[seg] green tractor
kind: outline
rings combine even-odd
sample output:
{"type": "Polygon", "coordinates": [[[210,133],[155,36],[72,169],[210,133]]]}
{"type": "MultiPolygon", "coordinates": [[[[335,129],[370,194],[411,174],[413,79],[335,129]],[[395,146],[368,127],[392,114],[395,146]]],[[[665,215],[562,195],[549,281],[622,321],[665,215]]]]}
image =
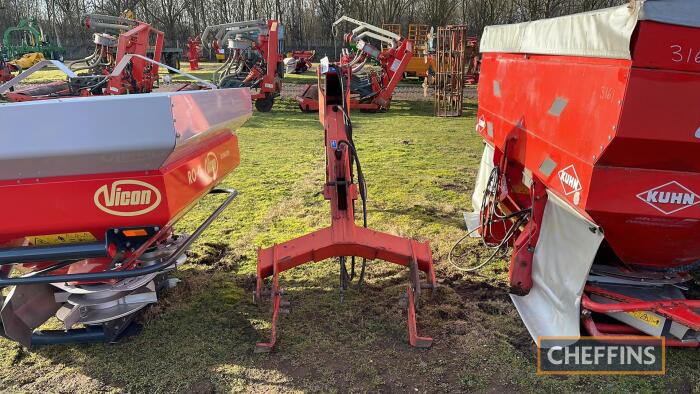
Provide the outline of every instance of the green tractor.
{"type": "Polygon", "coordinates": [[[36,21],[25,20],[21,20],[18,26],[7,28],[3,34],[2,45],[3,57],[9,60],[17,59],[28,53],[42,53],[45,58],[55,60],[62,60],[65,53],[65,49],[61,47],[50,44],[46,38],[41,28],[36,21]]]}

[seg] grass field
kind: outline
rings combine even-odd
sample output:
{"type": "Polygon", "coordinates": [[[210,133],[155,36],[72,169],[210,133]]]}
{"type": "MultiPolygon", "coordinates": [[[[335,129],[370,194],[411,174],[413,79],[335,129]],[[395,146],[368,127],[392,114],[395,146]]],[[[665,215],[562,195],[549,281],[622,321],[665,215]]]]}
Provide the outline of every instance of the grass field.
{"type": "MultiPolygon", "coordinates": [[[[475,103],[468,103],[464,118],[433,118],[431,103],[396,102],[390,112],[370,115],[354,113],[355,137],[369,189],[369,226],[376,229],[431,242],[441,286],[431,300],[426,299],[419,314],[420,333],[435,337],[432,349],[413,349],[408,345],[404,313],[398,302],[407,282],[407,270],[381,262],[370,261],[366,286],[349,290],[342,305],[338,299],[338,265],[334,260],[308,265],[283,273],[281,281],[292,311],[281,318],[278,347],[269,355],[252,354],[255,342],[269,338],[269,306],[258,307],[251,303],[257,250],[327,225],[329,207],[319,192],[323,183],[323,134],[316,115],[301,113],[291,101],[280,101],[271,113],[257,113],[239,132],[242,163],[223,183],[240,191],[240,197],[203,236],[190,253],[190,261],[175,274],[183,281],[142,317],[143,333],[114,345],[57,346],[30,351],[0,339],[0,388],[6,392],[84,392],[107,391],[146,392],[495,392],[688,392],[700,390],[700,353],[690,350],[669,351],[667,376],[581,377],[542,377],[535,374],[536,359],[530,339],[506,293],[506,263],[501,260],[477,275],[464,276],[446,262],[446,255],[455,240],[464,234],[461,212],[470,208],[470,194],[483,143],[474,132],[475,103]]],[[[191,232],[217,202],[207,199],[186,216],[179,229],[191,232]]]]}

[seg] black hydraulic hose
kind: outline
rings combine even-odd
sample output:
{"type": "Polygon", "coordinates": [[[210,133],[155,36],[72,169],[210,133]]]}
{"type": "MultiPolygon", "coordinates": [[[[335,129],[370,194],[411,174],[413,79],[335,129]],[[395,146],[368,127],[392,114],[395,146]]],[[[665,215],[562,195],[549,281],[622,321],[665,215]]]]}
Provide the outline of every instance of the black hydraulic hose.
{"type": "MultiPolygon", "coordinates": [[[[93,273],[78,274],[56,275],[32,276],[0,279],[0,287],[16,285],[45,284],[75,281],[89,281],[113,279],[121,279],[141,276],[161,271],[175,264],[179,258],[191,245],[227,207],[236,197],[238,193],[232,189],[213,189],[209,194],[230,194],[227,198],[168,258],[160,263],[138,269],[123,271],[112,271],[93,273]]],[[[150,240],[155,241],[160,235],[164,228],[150,240]]]]}

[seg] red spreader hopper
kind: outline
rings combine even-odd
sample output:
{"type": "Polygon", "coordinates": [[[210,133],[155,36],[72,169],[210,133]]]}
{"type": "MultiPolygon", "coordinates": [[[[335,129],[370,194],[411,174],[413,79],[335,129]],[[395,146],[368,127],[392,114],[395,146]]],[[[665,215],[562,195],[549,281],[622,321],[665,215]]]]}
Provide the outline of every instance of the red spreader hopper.
{"type": "Polygon", "coordinates": [[[687,299],[692,283],[690,273],[700,268],[700,131],[700,48],[700,2],[687,0],[634,1],[627,5],[588,13],[515,25],[488,27],[483,35],[477,130],[487,142],[474,200],[480,215],[480,233],[489,244],[513,246],[510,279],[514,302],[533,337],[548,335],[578,336],[581,319],[590,333],[624,333],[632,331],[666,336],[670,345],[697,346],[700,338],[700,301],[687,299]],[[617,321],[600,330],[593,319],[617,321]]]}
{"type": "Polygon", "coordinates": [[[26,346],[71,342],[114,341],[128,329],[137,312],[157,300],[158,290],[175,283],[166,274],[185,261],[184,251],[231,202],[236,194],[233,190],[215,189],[216,185],[239,164],[238,142],[234,131],[251,116],[250,94],[246,88],[173,93],[76,98],[0,105],[0,206],[4,207],[0,230],[0,287],[11,287],[1,310],[3,335],[26,346]],[[191,208],[209,193],[225,194],[226,198],[189,237],[173,234],[173,225],[191,208]],[[63,323],[65,330],[51,331],[37,329],[54,315],[63,323]]]}

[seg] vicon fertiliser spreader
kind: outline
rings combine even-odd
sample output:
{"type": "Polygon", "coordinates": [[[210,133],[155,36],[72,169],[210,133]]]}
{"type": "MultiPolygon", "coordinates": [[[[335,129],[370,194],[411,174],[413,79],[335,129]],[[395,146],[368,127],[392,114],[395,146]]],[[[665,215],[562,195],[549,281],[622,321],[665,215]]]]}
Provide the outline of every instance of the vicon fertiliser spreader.
{"type": "Polygon", "coordinates": [[[694,294],[692,273],[700,268],[700,110],[700,2],[693,0],[650,0],[593,12],[515,25],[487,27],[481,42],[482,59],[477,130],[487,142],[473,198],[481,235],[489,246],[513,245],[509,279],[513,300],[533,339],[544,335],[579,336],[581,325],[592,335],[641,333],[666,336],[668,345],[697,346],[700,338],[700,302],[694,294]]]}
{"type": "Polygon", "coordinates": [[[158,300],[158,290],[171,284],[166,274],[185,261],[184,251],[235,197],[235,191],[214,189],[221,180],[239,164],[238,141],[233,131],[250,117],[252,109],[248,88],[186,92],[76,98],[0,104],[0,205],[3,211],[0,226],[0,288],[8,287],[0,315],[3,335],[26,346],[70,342],[114,341],[127,329],[138,311],[158,300]],[[173,234],[173,225],[193,206],[209,193],[228,195],[190,236],[173,234]],[[64,330],[38,330],[53,315],[63,323],[64,330]]]}

